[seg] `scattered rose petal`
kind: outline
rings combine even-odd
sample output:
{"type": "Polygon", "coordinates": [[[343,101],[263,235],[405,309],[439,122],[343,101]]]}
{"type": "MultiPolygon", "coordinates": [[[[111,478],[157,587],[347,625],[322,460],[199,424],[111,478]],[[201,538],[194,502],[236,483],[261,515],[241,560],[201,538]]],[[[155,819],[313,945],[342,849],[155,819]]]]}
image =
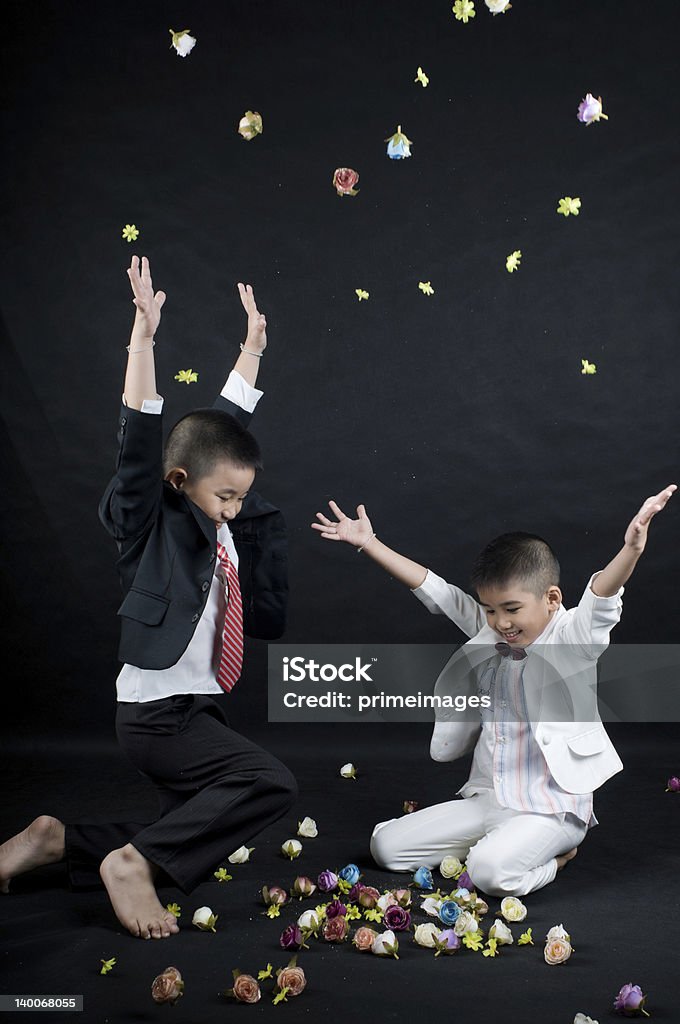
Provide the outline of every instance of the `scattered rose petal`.
{"type": "Polygon", "coordinates": [[[238,132],[246,141],[250,141],[263,131],[263,123],[261,115],[255,111],[247,111],[239,121],[238,132]]]}
{"type": "Polygon", "coordinates": [[[359,179],[359,174],[351,168],[342,167],[336,169],[333,176],[332,183],[335,188],[338,195],[346,195],[355,196],[359,190],[354,188],[359,179]]]}
{"type": "Polygon", "coordinates": [[[580,121],[588,125],[601,119],[607,120],[608,116],[602,112],[602,102],[601,97],[595,98],[592,94],[588,93],[579,105],[577,116],[580,121]]]}
{"type": "Polygon", "coordinates": [[[398,125],[397,132],[388,138],[384,140],[388,143],[387,148],[387,155],[392,159],[404,159],[411,156],[410,148],[413,144],[401,130],[401,125],[398,125]]]}
{"type": "Polygon", "coordinates": [[[184,983],[178,969],[172,966],[165,969],[162,974],[157,976],[153,981],[151,993],[154,1001],[160,1004],[167,1003],[173,1006],[183,993],[184,989],[184,983]]]}
{"type": "Polygon", "coordinates": [[[191,30],[187,29],[176,32],[172,29],[169,29],[172,39],[170,48],[174,48],[179,56],[186,57],[192,50],[196,43],[196,39],[189,34],[191,30]]]}
{"type": "Polygon", "coordinates": [[[249,859],[251,854],[255,848],[248,848],[242,845],[227,858],[231,864],[238,864],[247,862],[249,859]]]}
{"type": "Polygon", "coordinates": [[[592,1019],[591,1017],[580,1012],[575,1015],[573,1024],[598,1024],[598,1021],[592,1019]]]}

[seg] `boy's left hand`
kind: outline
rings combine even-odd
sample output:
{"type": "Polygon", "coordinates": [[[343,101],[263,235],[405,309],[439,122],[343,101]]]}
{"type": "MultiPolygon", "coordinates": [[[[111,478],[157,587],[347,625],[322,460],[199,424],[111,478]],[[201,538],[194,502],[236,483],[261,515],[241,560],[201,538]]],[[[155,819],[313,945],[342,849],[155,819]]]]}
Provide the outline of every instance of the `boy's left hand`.
{"type": "Polygon", "coordinates": [[[648,498],[629,525],[626,531],[624,541],[626,545],[639,553],[643,551],[646,543],[649,524],[654,515],[661,511],[666,505],[677,488],[676,484],[671,484],[657,494],[648,498]]]}
{"type": "Polygon", "coordinates": [[[249,349],[259,353],[263,352],[267,345],[266,328],[266,316],[258,311],[253,291],[252,286],[238,283],[240,298],[248,317],[247,335],[244,346],[249,349]]]}

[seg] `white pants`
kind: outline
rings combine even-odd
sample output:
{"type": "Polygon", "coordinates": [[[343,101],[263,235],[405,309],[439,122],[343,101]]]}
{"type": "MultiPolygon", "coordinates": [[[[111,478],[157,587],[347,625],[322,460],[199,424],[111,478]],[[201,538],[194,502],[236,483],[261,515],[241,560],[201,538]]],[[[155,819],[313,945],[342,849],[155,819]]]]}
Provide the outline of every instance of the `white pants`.
{"type": "Polygon", "coordinates": [[[444,856],[454,856],[466,862],[468,872],[476,887],[486,894],[500,896],[522,896],[540,888],[554,880],[557,870],[556,857],[578,846],[587,832],[587,826],[572,814],[554,815],[523,812],[500,806],[492,789],[469,797],[442,803],[376,825],[371,838],[371,853],[378,865],[391,871],[415,871],[419,866],[438,867],[444,856]]]}

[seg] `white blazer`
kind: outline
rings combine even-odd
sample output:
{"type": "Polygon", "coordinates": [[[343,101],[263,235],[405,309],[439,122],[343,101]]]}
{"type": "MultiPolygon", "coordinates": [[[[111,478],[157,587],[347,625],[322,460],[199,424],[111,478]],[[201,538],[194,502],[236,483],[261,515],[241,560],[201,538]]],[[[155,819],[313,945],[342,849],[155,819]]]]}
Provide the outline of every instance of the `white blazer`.
{"type": "MultiPolygon", "coordinates": [[[[601,721],[597,705],[597,660],[609,644],[609,633],[620,618],[623,588],[613,597],[599,597],[591,591],[592,576],[577,608],[567,610],[562,606],[556,611],[543,634],[527,648],[527,659],[522,676],[530,727],[555,781],[565,791],[576,794],[591,793],[624,767],[601,721]]],[[[412,592],[433,613],[446,615],[471,639],[453,654],[438,677],[435,688],[436,695],[477,694],[482,665],[500,665],[500,657],[494,647],[499,635],[487,624],[485,611],[475,599],[429,571],[423,584],[412,592]]],[[[482,730],[478,713],[442,709],[437,711],[430,752],[435,761],[455,760],[474,748],[482,730]]]]}

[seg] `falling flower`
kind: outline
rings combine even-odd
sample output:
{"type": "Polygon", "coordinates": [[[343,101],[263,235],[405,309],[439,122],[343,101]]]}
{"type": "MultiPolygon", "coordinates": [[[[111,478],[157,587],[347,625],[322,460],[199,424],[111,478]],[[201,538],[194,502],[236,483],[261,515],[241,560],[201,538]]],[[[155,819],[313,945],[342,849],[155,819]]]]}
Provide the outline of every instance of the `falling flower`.
{"type": "Polygon", "coordinates": [[[680,777],[672,777],[668,779],[667,784],[666,792],[680,792],[680,777]]]}
{"type": "Polygon", "coordinates": [[[506,259],[506,268],[509,273],[514,272],[519,266],[522,255],[521,250],[515,250],[506,259]]]}
{"type": "Polygon", "coordinates": [[[627,983],[621,988],[614,1001],[613,1006],[614,1009],[625,1016],[634,1016],[639,1012],[646,1016],[651,1016],[644,1008],[644,1003],[647,997],[642,992],[640,986],[627,983]]]}
{"type": "Polygon", "coordinates": [[[284,854],[292,860],[298,857],[302,850],[302,845],[297,839],[289,839],[282,844],[281,849],[284,854]]]}
{"type": "Polygon", "coordinates": [[[570,958],[572,951],[572,947],[569,941],[563,938],[554,938],[546,943],[544,950],[544,958],[547,964],[554,965],[564,963],[570,958]]]}
{"type": "Polygon", "coordinates": [[[170,913],[176,918],[179,918],[181,915],[181,907],[176,903],[166,904],[166,910],[170,913]]]}
{"type": "Polygon", "coordinates": [[[214,872],[214,876],[218,882],[226,882],[232,880],[232,875],[228,873],[226,868],[221,867],[214,872]]]}
{"type": "Polygon", "coordinates": [[[261,992],[259,984],[252,976],[245,974],[241,974],[237,969],[232,972],[234,980],[233,987],[227,991],[226,995],[234,997],[237,1001],[252,1004],[258,1002],[261,997],[261,992]]]}
{"type": "Polygon", "coordinates": [[[417,70],[417,75],[413,82],[419,82],[424,86],[422,87],[427,87],[429,83],[429,77],[425,73],[420,65],[417,70]]]}
{"type": "Polygon", "coordinates": [[[401,125],[398,125],[397,132],[390,137],[384,140],[388,143],[387,150],[387,155],[392,159],[403,159],[411,156],[410,147],[413,144],[401,130],[401,125]]]}
{"type": "Polygon", "coordinates": [[[501,901],[500,912],[507,922],[519,922],[525,920],[527,913],[527,908],[518,897],[506,897],[501,901]]]}
{"type": "Polygon", "coordinates": [[[493,15],[496,15],[500,13],[505,13],[510,10],[512,5],[510,4],[509,0],[485,0],[486,5],[493,15]]]}
{"type": "Polygon", "coordinates": [[[191,51],[195,45],[196,39],[189,34],[191,30],[187,29],[176,32],[173,29],[169,29],[172,38],[171,45],[176,51],[179,56],[186,57],[191,51]]]}
{"type": "Polygon", "coordinates": [[[608,116],[602,112],[602,102],[601,97],[595,98],[592,94],[588,93],[579,105],[577,116],[580,121],[588,125],[601,119],[607,120],[608,116]]]}
{"type": "Polygon", "coordinates": [[[178,969],[174,967],[168,967],[159,975],[153,980],[151,994],[155,1002],[160,1003],[168,1003],[173,1006],[183,993],[185,986],[180,973],[178,969]]]}
{"type": "Polygon", "coordinates": [[[139,230],[135,224],[126,224],[123,229],[122,233],[122,237],[129,243],[136,240],[139,235],[139,230]]]}
{"type": "Polygon", "coordinates": [[[573,1024],[597,1024],[599,1023],[591,1018],[591,1017],[580,1012],[575,1015],[573,1024]]]}
{"type": "Polygon", "coordinates": [[[431,285],[429,281],[425,282],[419,282],[418,288],[426,295],[429,296],[434,294],[434,290],[431,285]]]}
{"type": "Polygon", "coordinates": [[[314,838],[318,836],[318,829],[315,821],[309,817],[304,817],[298,824],[298,828],[297,835],[306,838],[314,838]]]}
{"type": "Polygon", "coordinates": [[[573,198],[568,196],[560,199],[556,213],[562,214],[566,217],[570,215],[578,216],[581,205],[581,201],[580,198],[573,198]]]}
{"type": "Polygon", "coordinates": [[[532,929],[530,926],[525,932],[521,934],[517,941],[518,945],[533,944],[532,933],[532,929]]]}
{"type": "Polygon", "coordinates": [[[247,111],[239,121],[238,132],[245,140],[250,141],[263,131],[263,123],[261,115],[255,111],[247,111]]]}
{"type": "Polygon", "coordinates": [[[341,196],[346,195],[355,196],[359,190],[354,188],[359,179],[359,174],[353,169],[344,167],[336,168],[333,176],[332,183],[336,190],[337,194],[341,196]]]}
{"type": "Polygon", "coordinates": [[[341,767],[340,771],[340,775],[344,778],[349,779],[355,779],[357,774],[355,766],[351,763],[347,763],[341,767]]]}
{"type": "Polygon", "coordinates": [[[582,366],[581,374],[593,375],[597,372],[596,369],[596,364],[588,362],[587,358],[581,360],[582,366]]]}
{"type": "Polygon", "coordinates": [[[369,299],[369,292],[358,288],[355,289],[355,293],[360,301],[369,299]]]}
{"type": "Polygon", "coordinates": [[[419,802],[414,800],[404,800],[402,808],[404,813],[407,814],[415,812],[419,807],[419,802]]]}
{"type": "Polygon", "coordinates": [[[173,378],[180,382],[184,382],[188,384],[192,382],[197,382],[199,374],[190,368],[186,370],[180,370],[178,374],[173,378]]]}
{"type": "Polygon", "coordinates": [[[455,0],[452,9],[456,19],[462,21],[465,25],[470,18],[474,18],[476,13],[474,2],[471,0],[455,0]]]}
{"type": "Polygon", "coordinates": [[[102,959],[101,962],[103,966],[100,971],[100,974],[104,975],[110,972],[116,963],[116,957],[106,960],[102,959]]]}
{"type": "Polygon", "coordinates": [[[192,919],[192,923],[200,929],[215,932],[215,924],[219,915],[214,915],[209,907],[201,907],[196,910],[192,919]]]}
{"type": "Polygon", "coordinates": [[[242,845],[227,858],[231,864],[238,864],[247,862],[255,848],[248,848],[242,845]]]}

